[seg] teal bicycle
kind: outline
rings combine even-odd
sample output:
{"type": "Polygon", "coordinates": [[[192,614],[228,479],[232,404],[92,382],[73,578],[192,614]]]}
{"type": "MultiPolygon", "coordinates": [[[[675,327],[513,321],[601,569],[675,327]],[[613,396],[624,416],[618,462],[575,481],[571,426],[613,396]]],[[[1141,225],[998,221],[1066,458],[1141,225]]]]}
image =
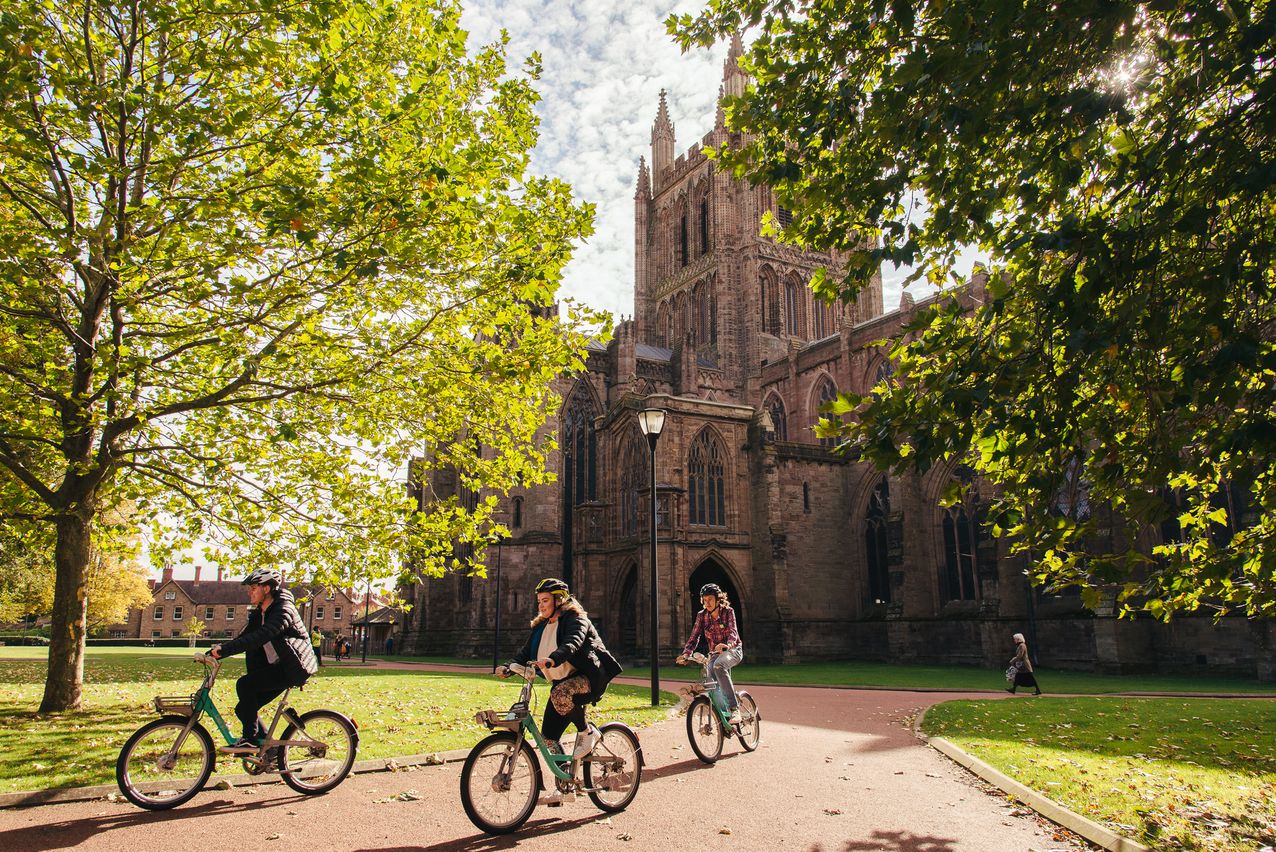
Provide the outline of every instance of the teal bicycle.
{"type": "Polygon", "coordinates": [[[751,752],[759,747],[761,732],[761,714],[753,697],[746,691],[736,690],[740,722],[734,726],[730,722],[730,712],[725,696],[710,669],[710,658],[703,653],[697,652],[686,658],[703,666],[702,683],[690,685],[688,692],[692,697],[687,709],[686,720],[689,741],[698,758],[705,763],[712,764],[720,757],[727,731],[734,733],[744,750],[751,752]]]}
{"type": "Polygon", "coordinates": [[[320,709],[298,714],[287,704],[291,688],[283,692],[263,742],[254,750],[231,749],[235,740],[210,695],[222,663],[210,655],[196,654],[194,659],[208,668],[197,692],[184,696],[156,696],[154,706],[161,717],[140,727],[125,743],[116,762],[116,779],[122,793],[131,803],[149,810],[167,810],[188,801],[205,786],[215,766],[217,750],[207,729],[200,723],[203,716],[210,718],[227,744],[226,752],[238,755],[246,772],[252,776],[277,771],[288,786],[302,794],[313,795],[327,792],[342,782],[352,769],[360,740],[356,723],[341,713],[320,709]],[[274,735],[282,720],[287,725],[278,739],[274,735]]]}
{"type": "Polygon", "coordinates": [[[537,670],[512,662],[505,669],[524,680],[520,697],[507,711],[485,710],[476,714],[475,720],[494,732],[480,741],[467,756],[461,773],[460,790],[465,813],[478,828],[492,835],[512,832],[523,824],[540,801],[549,804],[574,801],[578,793],[586,793],[596,806],[607,812],[621,812],[637,795],[644,761],[637,735],[625,724],[614,722],[599,726],[600,737],[592,750],[578,761],[547,744],[533,718],[530,704],[537,670]],[[537,751],[544,760],[555,783],[556,791],[541,798],[544,787],[537,751]]]}

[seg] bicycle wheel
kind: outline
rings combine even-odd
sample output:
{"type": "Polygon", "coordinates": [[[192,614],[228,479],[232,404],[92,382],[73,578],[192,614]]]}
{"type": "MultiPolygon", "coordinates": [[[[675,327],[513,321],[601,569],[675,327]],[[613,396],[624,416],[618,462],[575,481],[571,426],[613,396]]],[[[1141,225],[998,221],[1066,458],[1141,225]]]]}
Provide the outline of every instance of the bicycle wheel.
{"type": "Polygon", "coordinates": [[[198,722],[182,737],[189,720],[184,716],[165,716],[141,726],[127,741],[121,750],[116,765],[116,779],[122,794],[135,805],[149,810],[165,810],[186,802],[202,789],[212,772],[215,764],[215,753],[211,736],[198,722]]]}
{"type": "Polygon", "coordinates": [[[738,738],[741,745],[747,752],[752,752],[758,747],[760,740],[761,716],[755,701],[748,692],[738,692],[738,709],[742,720],[738,728],[738,738]]]}
{"type": "Polygon", "coordinates": [[[355,762],[359,740],[357,730],[347,717],[334,711],[321,709],[307,712],[299,717],[300,727],[290,724],[283,733],[279,756],[279,766],[284,782],[295,791],[308,795],[324,793],[336,787],[346,778],[355,762]]]}
{"type": "Polygon", "coordinates": [[[511,733],[497,732],[481,740],[471,751],[464,762],[460,783],[461,797],[465,812],[475,826],[490,834],[502,834],[514,831],[528,819],[537,803],[537,798],[542,785],[539,765],[535,755],[527,742],[511,733]]]}
{"type": "Polygon", "coordinates": [[[599,742],[583,762],[583,775],[585,786],[593,789],[587,794],[596,806],[605,811],[618,812],[627,807],[636,795],[640,784],[643,761],[639,741],[630,728],[620,723],[608,723],[599,728],[601,737],[599,742]]]}
{"type": "Polygon", "coordinates": [[[687,730],[692,749],[703,762],[710,764],[716,762],[722,751],[724,736],[721,721],[709,698],[700,695],[692,702],[687,712],[687,730]]]}

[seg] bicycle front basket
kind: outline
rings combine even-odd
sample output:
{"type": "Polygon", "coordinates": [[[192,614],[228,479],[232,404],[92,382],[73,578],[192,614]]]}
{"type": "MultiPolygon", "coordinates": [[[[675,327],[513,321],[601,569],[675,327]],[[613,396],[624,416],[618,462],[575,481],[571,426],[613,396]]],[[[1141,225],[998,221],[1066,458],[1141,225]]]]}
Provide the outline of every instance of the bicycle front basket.
{"type": "Polygon", "coordinates": [[[154,701],[156,712],[162,715],[176,714],[190,716],[194,711],[196,697],[192,694],[183,696],[155,696],[154,701]]]}
{"type": "Polygon", "coordinates": [[[509,713],[504,713],[494,710],[484,710],[476,714],[475,721],[489,728],[501,728],[513,731],[520,727],[521,721],[519,717],[514,717],[509,713]]]}

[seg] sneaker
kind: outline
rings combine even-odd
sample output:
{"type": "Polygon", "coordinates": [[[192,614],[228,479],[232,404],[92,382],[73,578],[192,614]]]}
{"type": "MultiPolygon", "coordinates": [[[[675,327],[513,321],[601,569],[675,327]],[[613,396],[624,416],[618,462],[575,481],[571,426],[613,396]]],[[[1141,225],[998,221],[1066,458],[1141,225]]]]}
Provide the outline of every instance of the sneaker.
{"type": "Polygon", "coordinates": [[[576,738],[575,745],[573,751],[573,759],[579,760],[591,752],[597,744],[601,737],[600,733],[596,727],[591,724],[586,732],[578,732],[576,738]]]}
{"type": "Polygon", "coordinates": [[[230,745],[219,747],[218,752],[228,754],[249,754],[257,752],[260,748],[260,744],[253,740],[245,737],[241,737],[230,745]]]}
{"type": "Polygon", "coordinates": [[[742,721],[741,715],[737,707],[731,711],[728,721],[728,724],[734,726],[740,725],[742,721]]]}

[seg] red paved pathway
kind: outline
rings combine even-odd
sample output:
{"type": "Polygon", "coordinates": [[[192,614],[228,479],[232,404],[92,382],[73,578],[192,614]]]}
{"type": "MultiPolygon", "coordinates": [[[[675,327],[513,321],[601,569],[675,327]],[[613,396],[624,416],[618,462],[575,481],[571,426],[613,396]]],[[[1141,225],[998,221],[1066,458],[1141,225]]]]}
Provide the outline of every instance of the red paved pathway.
{"type": "Polygon", "coordinates": [[[99,801],[0,811],[0,850],[124,850],[211,849],[246,850],[490,850],[512,848],[566,850],[797,849],[827,852],[878,850],[909,852],[1056,850],[1080,848],[1037,817],[1012,809],[1003,797],[985,792],[980,782],[914,737],[906,723],[923,707],[964,694],[750,686],[763,711],[763,746],[747,755],[731,740],[716,766],[701,765],[687,743],[683,717],[661,723],[641,733],[647,767],[638,796],[627,811],[608,817],[586,800],[556,808],[538,807],[522,830],[509,838],[489,838],[476,831],[459,805],[459,764],[356,775],[327,796],[305,798],[278,784],[203,793],[184,806],[165,813],[143,812],[127,804],[99,801]],[[410,789],[422,798],[414,801],[384,801],[410,789]]]}

